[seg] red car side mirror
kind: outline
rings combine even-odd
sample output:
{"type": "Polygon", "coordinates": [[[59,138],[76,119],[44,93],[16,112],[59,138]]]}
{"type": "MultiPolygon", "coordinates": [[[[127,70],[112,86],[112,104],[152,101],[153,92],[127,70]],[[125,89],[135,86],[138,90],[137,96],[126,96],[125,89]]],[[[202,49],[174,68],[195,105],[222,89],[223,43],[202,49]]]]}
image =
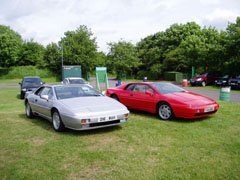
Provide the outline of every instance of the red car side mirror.
{"type": "Polygon", "coordinates": [[[146,92],[145,90],[145,94],[150,95],[148,96],[153,96],[152,92],[147,90],[146,92]]]}

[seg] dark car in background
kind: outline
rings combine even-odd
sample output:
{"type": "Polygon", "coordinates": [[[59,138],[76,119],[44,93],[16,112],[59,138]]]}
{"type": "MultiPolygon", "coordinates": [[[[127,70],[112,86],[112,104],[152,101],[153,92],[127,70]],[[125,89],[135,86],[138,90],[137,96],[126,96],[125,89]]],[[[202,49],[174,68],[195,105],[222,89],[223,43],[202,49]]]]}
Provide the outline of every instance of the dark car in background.
{"type": "Polygon", "coordinates": [[[231,77],[232,76],[226,75],[216,80],[215,81],[215,85],[218,86],[228,86],[229,85],[229,81],[231,77]]]}
{"type": "Polygon", "coordinates": [[[25,95],[27,91],[31,91],[35,90],[44,84],[41,79],[40,77],[25,77],[23,78],[21,83],[19,83],[21,87],[20,94],[20,98],[23,99],[24,99],[25,95]]]}
{"type": "Polygon", "coordinates": [[[229,86],[231,86],[231,88],[235,89],[233,88],[240,89],[240,73],[239,75],[230,79],[229,80],[229,86]]]}
{"type": "Polygon", "coordinates": [[[221,77],[219,72],[203,72],[201,73],[195,77],[191,78],[190,80],[190,84],[193,86],[198,85],[205,86],[211,84],[213,84],[217,78],[218,79],[220,77],[221,77]]]}

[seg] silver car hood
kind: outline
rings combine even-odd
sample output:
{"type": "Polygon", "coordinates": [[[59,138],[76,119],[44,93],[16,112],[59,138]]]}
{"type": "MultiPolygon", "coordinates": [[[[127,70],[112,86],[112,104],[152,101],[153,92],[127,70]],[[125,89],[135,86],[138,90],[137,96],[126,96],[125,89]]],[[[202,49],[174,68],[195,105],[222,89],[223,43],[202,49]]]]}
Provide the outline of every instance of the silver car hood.
{"type": "Polygon", "coordinates": [[[75,114],[87,113],[91,113],[95,114],[96,113],[100,113],[108,111],[112,111],[127,110],[127,108],[119,102],[111,98],[103,96],[94,96],[92,97],[82,97],[66,99],[59,100],[59,102],[66,107],[75,114]]]}

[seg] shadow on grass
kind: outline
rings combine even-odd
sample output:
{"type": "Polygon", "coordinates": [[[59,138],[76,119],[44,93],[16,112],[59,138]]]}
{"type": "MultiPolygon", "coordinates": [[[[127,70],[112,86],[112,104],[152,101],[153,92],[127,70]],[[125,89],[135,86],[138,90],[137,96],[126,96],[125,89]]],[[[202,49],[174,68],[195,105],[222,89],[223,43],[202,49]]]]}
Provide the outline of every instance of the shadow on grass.
{"type": "MultiPolygon", "coordinates": [[[[130,109],[130,113],[133,113],[140,116],[145,116],[147,118],[152,118],[154,119],[163,121],[168,122],[186,123],[190,123],[199,122],[210,119],[212,117],[210,116],[194,119],[187,119],[175,117],[173,119],[169,120],[163,120],[159,118],[156,114],[154,114],[147,112],[138,110],[130,109]]],[[[131,119],[131,114],[130,117],[131,119]]]]}
{"type": "Polygon", "coordinates": [[[17,94],[16,97],[17,99],[22,100],[24,100],[20,98],[20,94],[17,94]]]}
{"type": "Polygon", "coordinates": [[[204,117],[195,119],[187,119],[174,117],[171,121],[173,121],[179,123],[191,123],[205,121],[211,119],[211,117],[210,116],[206,116],[208,117],[204,117]]]}
{"type": "Polygon", "coordinates": [[[45,130],[50,131],[57,133],[59,133],[63,135],[78,136],[86,136],[100,134],[104,134],[110,132],[108,133],[115,131],[120,130],[122,129],[121,125],[114,126],[101,128],[97,129],[87,130],[74,130],[66,128],[65,131],[61,132],[55,132],[53,128],[52,127],[52,123],[49,121],[41,117],[37,116],[36,116],[33,118],[27,118],[25,114],[19,114],[19,117],[36,125],[37,126],[38,126],[45,130]]]}

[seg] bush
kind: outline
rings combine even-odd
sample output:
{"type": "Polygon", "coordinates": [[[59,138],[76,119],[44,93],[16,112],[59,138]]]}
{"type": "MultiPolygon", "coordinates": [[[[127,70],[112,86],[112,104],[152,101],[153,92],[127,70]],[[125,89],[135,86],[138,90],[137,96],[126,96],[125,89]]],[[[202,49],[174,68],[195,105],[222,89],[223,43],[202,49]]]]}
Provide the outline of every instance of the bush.
{"type": "Polygon", "coordinates": [[[176,79],[176,74],[179,74],[179,72],[176,72],[172,71],[170,72],[165,72],[164,75],[164,79],[170,81],[175,81],[176,79]]]}
{"type": "Polygon", "coordinates": [[[5,69],[1,68],[0,71],[0,78],[3,79],[7,79],[22,78],[26,76],[38,76],[42,78],[56,77],[56,74],[46,69],[38,69],[37,67],[33,66],[19,66],[15,67],[12,67],[8,69],[4,68],[5,69]]]}
{"type": "Polygon", "coordinates": [[[5,75],[8,74],[8,73],[10,69],[11,68],[0,68],[0,77],[5,75]]]}

